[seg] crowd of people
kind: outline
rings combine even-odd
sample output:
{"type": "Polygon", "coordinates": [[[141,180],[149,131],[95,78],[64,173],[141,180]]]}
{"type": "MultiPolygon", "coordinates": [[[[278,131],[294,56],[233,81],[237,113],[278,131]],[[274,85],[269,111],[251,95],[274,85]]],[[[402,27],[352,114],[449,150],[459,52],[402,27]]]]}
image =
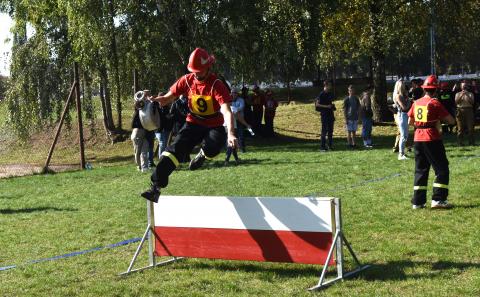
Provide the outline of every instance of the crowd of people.
{"type": "MultiPolygon", "coordinates": [[[[435,170],[431,207],[443,209],[452,207],[448,200],[449,168],[441,133],[453,133],[456,128],[458,145],[463,146],[466,137],[469,145],[475,145],[474,133],[475,113],[480,104],[480,94],[475,81],[464,81],[455,83],[452,88],[448,82],[440,83],[435,75],[431,75],[424,81],[417,79],[410,81],[410,90],[407,86],[407,82],[401,79],[396,82],[393,91],[393,101],[392,110],[398,130],[393,151],[398,153],[398,161],[408,160],[407,151],[411,151],[412,144],[409,140],[409,126],[414,126],[414,134],[413,143],[415,160],[414,193],[411,201],[413,209],[425,208],[427,184],[430,167],[435,170]]],[[[362,119],[362,137],[365,148],[372,148],[372,134],[373,114],[371,103],[372,87],[368,85],[359,99],[354,86],[350,85],[348,89],[348,94],[343,101],[343,112],[347,134],[347,144],[349,148],[356,148],[356,135],[359,119],[362,119]]],[[[315,100],[315,107],[321,116],[320,151],[325,152],[333,149],[333,127],[335,106],[333,102],[335,96],[331,91],[331,81],[325,81],[323,90],[315,100]]]]}
{"type": "MultiPolygon", "coordinates": [[[[232,98],[231,109],[234,116],[234,130],[238,139],[239,147],[235,148],[226,146],[225,165],[229,164],[232,154],[236,165],[239,163],[238,150],[244,154],[246,150],[245,139],[249,130],[251,135],[260,135],[264,137],[271,137],[275,136],[273,124],[278,103],[275,99],[271,90],[261,90],[258,85],[254,85],[251,91],[245,85],[241,90],[233,88],[226,84],[232,98]]],[[[156,103],[161,118],[162,126],[159,130],[150,131],[143,128],[139,118],[139,110],[143,107],[142,102],[135,102],[135,110],[132,122],[132,134],[131,138],[134,145],[135,161],[140,171],[145,172],[155,167],[154,156],[160,157],[162,153],[184,125],[189,111],[188,101],[186,95],[181,95],[179,99],[168,105],[162,107],[156,103]],[[154,145],[157,138],[158,146],[154,145]]],[[[442,124],[441,129],[443,134],[457,133],[458,145],[465,145],[465,138],[471,146],[475,144],[474,133],[475,111],[480,105],[480,91],[477,87],[475,80],[469,81],[458,81],[452,85],[448,82],[441,82],[436,96],[439,101],[456,120],[454,125],[442,124]]],[[[407,153],[412,151],[413,139],[409,135],[408,112],[415,101],[423,97],[424,91],[421,86],[423,82],[421,79],[413,79],[409,82],[400,79],[395,83],[392,95],[393,101],[392,110],[398,130],[392,151],[398,154],[398,160],[408,160],[407,153]]],[[[359,95],[355,86],[349,85],[348,94],[343,101],[343,112],[347,136],[347,146],[353,149],[357,148],[356,137],[357,139],[358,122],[362,123],[361,137],[364,147],[368,149],[373,148],[372,136],[373,116],[371,97],[373,88],[370,84],[359,95]]],[[[320,149],[323,153],[333,149],[333,130],[335,118],[334,112],[336,108],[334,101],[335,97],[332,91],[332,83],[326,80],[323,89],[315,101],[315,107],[321,116],[321,126],[320,149]]],[[[188,154],[181,162],[189,162],[190,158],[188,154]]]]}
{"type": "MultiPolygon", "coordinates": [[[[455,119],[455,123],[451,124],[439,124],[438,128],[444,134],[452,134],[456,132],[457,136],[457,142],[459,146],[465,145],[464,138],[468,138],[468,145],[475,145],[474,133],[475,115],[475,111],[480,107],[480,91],[476,85],[476,81],[463,80],[454,83],[453,86],[448,82],[440,82],[435,94],[435,98],[448,112],[455,119]]],[[[412,142],[410,141],[408,126],[408,118],[407,114],[413,103],[424,96],[424,91],[421,86],[423,82],[421,79],[414,79],[410,81],[411,88],[407,90],[406,81],[400,80],[396,82],[393,94],[393,99],[394,103],[393,108],[396,123],[398,127],[398,132],[393,151],[399,153],[398,160],[404,160],[408,159],[404,151],[411,151],[412,142]]]]}
{"type": "MultiPolygon", "coordinates": [[[[274,136],[273,122],[278,104],[270,90],[262,91],[256,84],[251,92],[244,86],[241,91],[228,85],[225,80],[209,70],[216,59],[202,48],[196,48],[190,56],[188,67],[189,73],[179,78],[166,93],[153,96],[144,91],[145,100],[135,100],[135,112],[132,122],[132,138],[135,150],[135,157],[139,170],[144,171],[155,167],[151,177],[151,187],[142,193],[142,197],[154,202],[158,201],[161,189],[167,187],[169,176],[181,163],[190,161],[188,169],[195,170],[201,167],[205,161],[214,158],[226,147],[225,165],[229,164],[232,154],[236,164],[239,162],[238,149],[245,153],[245,128],[253,135],[260,134],[266,137],[274,136]],[[145,125],[142,115],[146,105],[157,111],[160,125],[145,125]],[[153,161],[153,140],[156,136],[159,142],[159,161],[156,167],[153,161]],[[199,151],[194,158],[190,160],[190,155],[195,147],[199,147],[199,151]],[[262,128],[262,119],[266,123],[262,128]]],[[[451,133],[456,126],[459,145],[464,145],[465,136],[471,146],[475,144],[474,133],[475,111],[480,99],[476,84],[464,81],[450,89],[449,84],[444,82],[440,84],[436,76],[431,75],[424,81],[412,80],[408,89],[407,82],[401,79],[396,82],[393,91],[393,110],[398,128],[398,135],[395,146],[398,147],[398,160],[407,160],[409,126],[414,126],[414,136],[413,143],[415,159],[414,193],[411,201],[414,209],[425,208],[428,174],[431,166],[435,172],[435,180],[433,185],[432,208],[451,208],[447,200],[449,177],[448,161],[443,143],[441,132],[451,133]]],[[[372,103],[372,87],[368,86],[359,96],[355,86],[349,85],[348,94],[343,101],[343,113],[347,135],[347,146],[352,149],[357,148],[356,140],[359,121],[362,120],[362,137],[364,148],[373,148],[372,137],[373,116],[372,103]]],[[[333,131],[336,108],[330,80],[325,82],[321,92],[315,102],[315,107],[321,116],[321,126],[320,149],[325,152],[333,149],[333,131]]]]}
{"type": "MultiPolygon", "coordinates": [[[[480,106],[480,90],[477,86],[475,80],[470,81],[466,80],[457,82],[452,85],[448,82],[441,82],[435,95],[441,104],[456,120],[454,124],[443,124],[439,127],[443,134],[457,134],[458,145],[463,146],[466,139],[469,145],[475,145],[474,132],[475,112],[480,106]]],[[[392,95],[393,103],[391,107],[398,130],[392,151],[398,154],[398,160],[408,160],[407,152],[411,152],[413,143],[412,139],[409,135],[408,112],[415,101],[423,97],[425,93],[422,87],[423,79],[413,79],[409,82],[401,79],[395,83],[392,95]]],[[[362,125],[361,137],[365,148],[373,148],[372,137],[373,115],[371,99],[373,88],[370,84],[358,96],[355,86],[351,85],[348,88],[348,94],[343,101],[343,112],[347,137],[347,146],[353,149],[357,148],[356,139],[359,121],[361,121],[362,125]]],[[[320,151],[325,152],[333,149],[333,130],[335,118],[334,112],[336,108],[334,101],[335,97],[332,91],[332,83],[326,79],[323,85],[323,89],[315,101],[315,108],[320,114],[321,122],[320,151]]]]}
{"type": "MultiPolygon", "coordinates": [[[[251,91],[245,86],[240,90],[225,83],[224,84],[229,91],[231,99],[230,107],[234,118],[233,124],[234,132],[238,139],[238,147],[228,146],[225,142],[225,157],[224,166],[229,165],[231,156],[233,155],[235,165],[239,165],[240,159],[238,155],[238,151],[246,153],[246,143],[245,139],[247,135],[254,136],[260,136],[268,138],[275,136],[274,127],[274,120],[278,103],[270,89],[262,90],[258,85],[254,85],[251,91]]],[[[157,102],[153,103],[159,114],[160,128],[153,130],[149,130],[142,126],[140,119],[140,111],[144,106],[144,101],[135,101],[134,106],[134,113],[132,119],[132,131],[131,138],[134,148],[135,161],[139,171],[146,172],[155,169],[154,156],[158,155],[159,158],[182,128],[186,122],[187,117],[191,110],[189,106],[187,97],[183,94],[178,98],[168,105],[162,106],[157,102]],[[155,138],[158,143],[157,149],[155,149],[155,138]]],[[[190,153],[181,157],[180,163],[185,162],[190,162],[190,153]]],[[[227,123],[224,121],[223,125],[225,130],[227,130],[227,123]]],[[[145,89],[147,96],[149,95],[149,91],[145,89]]],[[[160,92],[159,97],[165,94],[160,92]]]]}
{"type": "MultiPolygon", "coordinates": [[[[373,148],[372,138],[373,114],[371,101],[372,87],[368,85],[359,98],[356,88],[352,85],[348,85],[348,95],[343,101],[343,112],[347,134],[347,143],[348,147],[353,149],[357,148],[356,140],[356,136],[359,120],[362,120],[362,137],[364,148],[373,148]]],[[[328,80],[323,83],[323,89],[315,101],[315,109],[320,113],[321,119],[320,151],[325,152],[329,150],[333,150],[333,133],[335,117],[334,113],[336,107],[333,101],[335,97],[332,91],[332,83],[328,80]]]]}

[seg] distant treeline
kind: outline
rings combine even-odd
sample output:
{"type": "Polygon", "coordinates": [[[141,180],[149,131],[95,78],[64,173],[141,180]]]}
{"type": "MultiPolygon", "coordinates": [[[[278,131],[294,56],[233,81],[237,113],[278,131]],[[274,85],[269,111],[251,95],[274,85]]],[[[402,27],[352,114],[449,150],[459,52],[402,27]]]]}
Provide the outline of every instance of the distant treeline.
{"type": "Polygon", "coordinates": [[[87,119],[94,123],[92,90],[99,90],[103,122],[107,134],[122,131],[125,125],[122,120],[122,110],[127,98],[133,94],[133,72],[138,69],[139,87],[159,91],[164,90],[180,75],[184,73],[189,53],[196,47],[204,47],[217,57],[215,70],[234,83],[280,81],[287,83],[298,80],[320,81],[327,78],[367,77],[374,84],[373,100],[374,116],[377,121],[389,117],[386,101],[386,74],[428,74],[430,67],[430,30],[434,28],[435,53],[434,62],[439,73],[470,71],[480,69],[480,17],[480,4],[479,0],[407,1],[377,1],[357,0],[329,1],[307,0],[247,0],[243,1],[193,0],[147,0],[131,1],[109,0],[58,0],[40,1],[0,0],[0,11],[8,13],[14,19],[11,79],[7,93],[10,122],[17,134],[24,137],[47,124],[56,123],[72,81],[72,61],[80,62],[84,105],[87,119]],[[33,28],[33,33],[27,35],[27,28],[33,28]]]}

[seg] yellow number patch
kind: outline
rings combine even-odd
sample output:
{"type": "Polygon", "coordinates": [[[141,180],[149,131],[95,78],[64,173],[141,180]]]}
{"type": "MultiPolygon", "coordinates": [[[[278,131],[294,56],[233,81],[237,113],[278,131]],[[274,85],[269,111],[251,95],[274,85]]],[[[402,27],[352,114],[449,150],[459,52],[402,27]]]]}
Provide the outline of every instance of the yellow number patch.
{"type": "Polygon", "coordinates": [[[423,106],[415,105],[414,111],[415,121],[420,122],[427,122],[428,120],[428,111],[427,106],[423,106]]]}
{"type": "Polygon", "coordinates": [[[211,115],[215,113],[213,105],[213,99],[211,96],[203,95],[192,95],[191,100],[191,109],[192,113],[197,114],[202,116],[211,115]]]}

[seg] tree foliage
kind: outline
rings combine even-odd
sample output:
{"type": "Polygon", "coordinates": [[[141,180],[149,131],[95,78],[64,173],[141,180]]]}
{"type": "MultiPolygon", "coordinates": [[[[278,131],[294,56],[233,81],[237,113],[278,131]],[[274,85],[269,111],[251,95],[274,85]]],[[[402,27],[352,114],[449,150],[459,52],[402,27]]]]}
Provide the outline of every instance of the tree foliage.
{"type": "Polygon", "coordinates": [[[36,129],[57,121],[72,80],[72,61],[80,62],[84,105],[91,124],[95,122],[94,100],[101,100],[103,124],[108,134],[122,130],[122,105],[131,104],[132,86],[132,73],[136,68],[140,76],[140,86],[157,92],[166,90],[175,78],[185,73],[189,53],[196,47],[203,47],[217,56],[216,70],[235,83],[267,81],[282,81],[288,85],[298,79],[319,81],[334,69],[334,76],[343,77],[354,75],[370,77],[375,87],[374,96],[375,119],[380,120],[387,119],[385,73],[405,75],[429,74],[429,34],[431,25],[435,28],[437,51],[435,62],[440,73],[457,72],[461,70],[476,71],[480,66],[478,52],[480,45],[480,3],[474,0],[399,1],[345,0],[263,0],[227,1],[209,0],[46,0],[42,1],[0,0],[0,11],[8,13],[15,21],[10,86],[7,95],[12,125],[19,135],[27,136],[36,129]],[[91,95],[99,92],[98,98],[91,95]]]}

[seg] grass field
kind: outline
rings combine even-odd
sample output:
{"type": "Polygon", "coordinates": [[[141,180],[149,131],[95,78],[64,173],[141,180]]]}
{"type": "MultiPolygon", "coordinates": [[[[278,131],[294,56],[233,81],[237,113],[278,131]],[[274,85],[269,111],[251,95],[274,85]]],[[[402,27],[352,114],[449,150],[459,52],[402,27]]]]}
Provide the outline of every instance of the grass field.
{"type": "MultiPolygon", "coordinates": [[[[414,163],[412,159],[400,163],[391,151],[395,127],[374,127],[375,150],[346,150],[342,121],[339,113],[335,131],[335,151],[320,154],[318,141],[319,121],[311,103],[279,106],[277,122],[279,137],[271,140],[248,140],[248,152],[241,155],[242,165],[225,167],[220,156],[200,170],[191,172],[183,167],[171,176],[169,187],[162,192],[169,195],[295,196],[334,196],[342,199],[344,231],[362,261],[373,266],[358,277],[336,284],[324,291],[311,293],[305,290],[318,281],[322,266],[192,259],[119,278],[118,273],[125,271],[137,244],[101,250],[74,257],[32,264],[28,261],[100,247],[141,236],[146,224],[145,203],[137,194],[148,184],[148,175],[138,173],[132,163],[129,143],[87,148],[87,159],[95,154],[93,170],[16,178],[0,179],[0,266],[19,265],[13,269],[0,272],[0,296],[312,296],[480,296],[480,290],[480,173],[480,147],[455,147],[453,137],[446,137],[447,152],[450,162],[451,178],[449,199],[456,207],[449,211],[412,210],[410,206],[414,163]]],[[[352,260],[347,257],[347,267],[352,267],[352,260]]],[[[146,263],[146,256],[142,255],[140,262],[146,263]]]]}

